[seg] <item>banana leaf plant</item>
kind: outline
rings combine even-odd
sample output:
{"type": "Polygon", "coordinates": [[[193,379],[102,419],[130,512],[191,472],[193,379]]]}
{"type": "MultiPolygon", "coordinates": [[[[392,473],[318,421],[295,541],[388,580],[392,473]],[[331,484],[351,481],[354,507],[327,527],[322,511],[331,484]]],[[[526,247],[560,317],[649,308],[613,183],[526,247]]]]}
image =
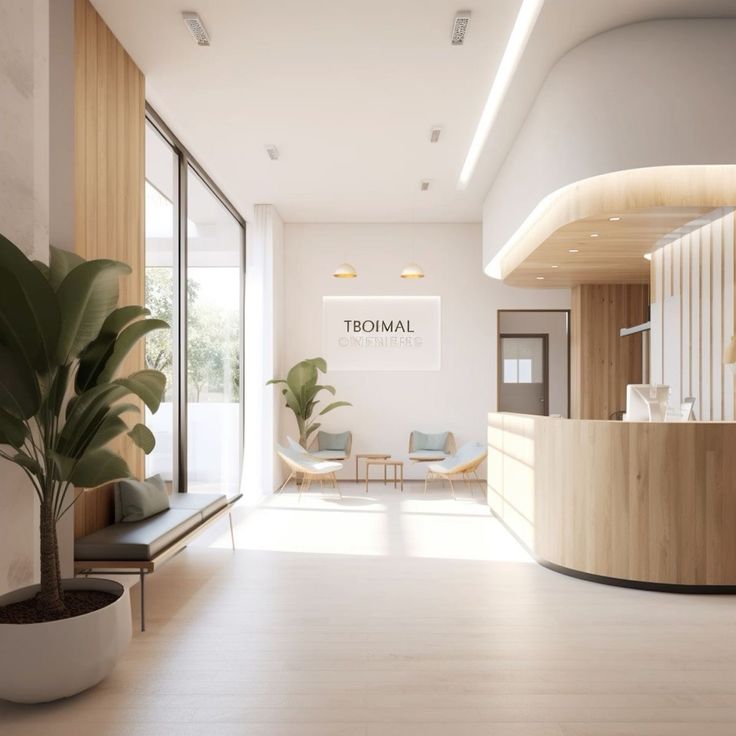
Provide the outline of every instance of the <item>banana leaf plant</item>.
{"type": "MultiPolygon", "coordinates": [[[[311,421],[313,412],[319,401],[317,395],[322,391],[326,391],[334,396],[336,392],[334,386],[318,384],[319,372],[327,373],[327,366],[325,360],[321,358],[314,358],[301,361],[293,366],[288,372],[286,379],[272,379],[265,385],[276,384],[285,384],[281,392],[285,399],[286,406],[294,413],[297,422],[299,434],[299,443],[306,449],[309,441],[310,435],[321,426],[321,422],[311,421]]],[[[352,406],[348,401],[336,401],[327,405],[319,413],[319,417],[341,406],[352,406]]]]}
{"type": "Polygon", "coordinates": [[[137,342],[151,331],[169,327],[166,322],[148,318],[150,311],[140,306],[118,306],[120,276],[131,273],[129,266],[113,260],[85,260],[70,252],[51,248],[49,265],[30,260],[14,245],[0,234],[0,456],[19,466],[28,478],[40,504],[40,590],[35,603],[48,621],[67,616],[61,582],[56,522],[70,510],[82,489],[97,487],[131,475],[127,463],[107,445],[114,439],[126,434],[148,454],[156,443],[150,430],[140,422],[130,427],[123,417],[140,410],[125,397],[139,397],[153,413],[158,409],[165,390],[165,375],[155,370],[142,370],[123,377],[117,376],[123,362],[137,342]]]}

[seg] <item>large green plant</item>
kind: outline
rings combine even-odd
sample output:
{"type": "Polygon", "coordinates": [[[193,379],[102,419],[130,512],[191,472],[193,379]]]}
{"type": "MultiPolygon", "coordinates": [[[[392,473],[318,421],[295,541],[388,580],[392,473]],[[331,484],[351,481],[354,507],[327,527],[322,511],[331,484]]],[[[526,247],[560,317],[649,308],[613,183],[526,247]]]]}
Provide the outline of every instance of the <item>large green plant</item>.
{"type": "Polygon", "coordinates": [[[36,603],[49,620],[67,615],[61,584],[56,522],[71,508],[79,493],[74,488],[93,488],[131,475],[126,462],[106,445],[125,433],[148,454],[156,443],[150,430],[139,423],[130,428],[122,416],[139,411],[137,405],[120,401],[131,395],[139,397],[153,413],[159,408],[167,380],[160,371],[143,370],[124,377],[116,377],[121,365],[135,344],[151,331],[169,327],[163,320],[147,319],[150,311],[140,306],[118,307],[118,279],[132,270],[125,264],[111,260],[85,260],[72,253],[51,248],[49,265],[29,260],[16,246],[0,235],[0,456],[18,465],[28,477],[40,504],[40,560],[41,586],[36,603]]]}
{"type": "MultiPolygon", "coordinates": [[[[300,444],[306,449],[311,434],[321,426],[319,422],[311,421],[314,410],[318,402],[317,395],[322,391],[327,391],[334,396],[336,392],[334,387],[330,385],[318,385],[319,372],[327,373],[327,366],[325,360],[321,358],[314,358],[301,361],[292,367],[288,372],[286,379],[273,379],[266,384],[285,384],[285,388],[281,390],[286,402],[286,406],[293,411],[298,425],[300,444]]],[[[336,401],[329,404],[319,412],[319,417],[341,406],[352,406],[348,401],[336,401]]]]}

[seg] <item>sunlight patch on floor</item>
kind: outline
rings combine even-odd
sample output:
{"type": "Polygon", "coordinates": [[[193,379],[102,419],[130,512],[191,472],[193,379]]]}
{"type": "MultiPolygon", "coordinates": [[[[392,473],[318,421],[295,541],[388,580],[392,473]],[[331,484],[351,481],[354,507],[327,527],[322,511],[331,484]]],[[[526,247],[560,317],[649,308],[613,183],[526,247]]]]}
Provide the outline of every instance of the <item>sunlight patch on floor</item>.
{"type": "MultiPolygon", "coordinates": [[[[409,485],[403,494],[377,483],[366,495],[360,486],[343,483],[341,499],[332,489],[312,489],[300,497],[293,486],[253,508],[234,511],[236,545],[237,549],[305,553],[377,556],[397,556],[467,560],[531,562],[531,557],[492,515],[480,495],[462,491],[454,500],[446,490],[431,491],[425,495],[422,488],[409,485]]],[[[203,538],[202,543],[215,548],[230,548],[230,536],[226,526],[219,525],[216,532],[203,538]]]]}

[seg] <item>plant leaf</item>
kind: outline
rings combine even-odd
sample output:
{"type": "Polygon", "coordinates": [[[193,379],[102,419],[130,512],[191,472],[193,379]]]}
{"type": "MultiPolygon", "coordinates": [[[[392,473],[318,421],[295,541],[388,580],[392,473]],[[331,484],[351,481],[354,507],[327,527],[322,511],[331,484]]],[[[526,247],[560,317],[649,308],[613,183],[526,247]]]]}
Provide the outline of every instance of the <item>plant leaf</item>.
{"type": "Polygon", "coordinates": [[[87,451],[73,469],[67,469],[68,475],[66,479],[78,487],[93,488],[121,479],[130,477],[130,471],[126,462],[117,454],[107,449],[101,448],[87,451]]]}
{"type": "Polygon", "coordinates": [[[44,371],[48,370],[53,361],[60,330],[60,313],[57,299],[49,283],[38,268],[8,239],[0,234],[0,331],[0,335],[5,337],[4,342],[17,344],[25,353],[30,364],[44,371]]]}
{"type": "Polygon", "coordinates": [[[116,337],[114,333],[107,333],[101,332],[99,336],[85,347],[80,354],[78,370],[75,379],[75,389],[78,394],[98,383],[98,379],[114,349],[116,337]]]}
{"type": "Polygon", "coordinates": [[[282,379],[272,379],[268,381],[267,381],[265,385],[278,384],[282,383],[286,384],[287,382],[286,380],[282,379]]]}
{"type": "Polygon", "coordinates": [[[103,383],[111,381],[117,371],[135,344],[147,334],[155,330],[168,329],[169,325],[165,321],[157,319],[147,319],[134,323],[123,329],[115,342],[112,353],[107,359],[104,366],[97,379],[96,383],[103,383]]]}
{"type": "Polygon", "coordinates": [[[0,409],[0,444],[6,444],[18,449],[22,446],[27,436],[27,429],[25,424],[20,420],[2,409],[0,409]]]}
{"type": "Polygon", "coordinates": [[[75,268],[85,262],[83,258],[73,252],[50,246],[49,271],[48,279],[53,290],[56,291],[68,274],[75,268]]]}
{"type": "Polygon", "coordinates": [[[330,411],[336,408],[343,406],[352,406],[351,402],[343,401],[337,401],[331,403],[327,406],[321,411],[319,413],[320,416],[325,414],[330,411]]]}
{"type": "Polygon", "coordinates": [[[130,305],[117,308],[107,317],[100,330],[100,334],[107,333],[112,333],[116,335],[133,320],[150,315],[150,310],[144,307],[135,305],[130,305]]]}
{"type": "Polygon", "coordinates": [[[101,422],[90,441],[85,444],[83,450],[84,452],[103,447],[117,437],[128,431],[128,425],[119,416],[113,415],[108,413],[101,422]]]}
{"type": "Polygon", "coordinates": [[[50,271],[49,266],[41,261],[37,260],[32,260],[33,265],[38,269],[47,281],[50,279],[50,271]]]}
{"type": "Polygon", "coordinates": [[[307,438],[315,431],[321,426],[321,423],[314,423],[307,428],[306,435],[305,435],[307,438]]]}
{"type": "Polygon", "coordinates": [[[164,374],[159,371],[147,369],[135,373],[125,378],[118,378],[112,383],[125,387],[142,399],[151,412],[155,413],[159,407],[164,395],[166,383],[166,378],[164,374]]]}
{"type": "Polygon", "coordinates": [[[41,395],[36,373],[28,362],[25,353],[20,350],[13,350],[0,343],[0,406],[13,415],[22,419],[29,419],[37,412],[41,402],[41,395]]]}
{"type": "Polygon", "coordinates": [[[41,467],[35,459],[23,452],[20,452],[14,455],[12,460],[14,463],[27,469],[34,475],[38,477],[43,474],[41,467]]]}
{"type": "Polygon", "coordinates": [[[313,388],[315,388],[315,394],[319,392],[321,390],[325,390],[332,394],[334,396],[336,393],[336,388],[330,385],[317,385],[313,388]]]}
{"type": "Polygon", "coordinates": [[[118,279],[121,274],[127,274],[132,271],[127,265],[111,260],[101,259],[82,263],[71,270],[63,280],[57,292],[62,319],[57,351],[57,359],[61,362],[66,362],[71,357],[75,357],[91,342],[97,337],[104,322],[116,306],[118,299],[118,279]]]}
{"type": "Polygon", "coordinates": [[[155,447],[156,442],[153,434],[149,428],[143,424],[137,423],[128,433],[128,434],[136,445],[142,449],[146,455],[150,454],[155,447]]]}
{"type": "Polygon", "coordinates": [[[315,368],[323,373],[327,373],[327,366],[326,362],[323,358],[317,357],[318,358],[306,359],[304,362],[315,367],[315,368]]]}

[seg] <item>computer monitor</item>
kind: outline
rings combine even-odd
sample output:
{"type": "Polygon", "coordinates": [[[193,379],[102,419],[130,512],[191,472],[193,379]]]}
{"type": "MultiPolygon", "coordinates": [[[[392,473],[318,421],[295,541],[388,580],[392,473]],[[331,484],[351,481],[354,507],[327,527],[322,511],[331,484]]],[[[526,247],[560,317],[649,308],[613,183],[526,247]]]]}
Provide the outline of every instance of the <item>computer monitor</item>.
{"type": "Polygon", "coordinates": [[[654,401],[658,403],[664,402],[666,408],[670,393],[670,387],[666,385],[646,384],[629,384],[627,387],[627,403],[626,412],[623,417],[624,421],[650,421],[650,413],[649,402],[654,401]]]}

